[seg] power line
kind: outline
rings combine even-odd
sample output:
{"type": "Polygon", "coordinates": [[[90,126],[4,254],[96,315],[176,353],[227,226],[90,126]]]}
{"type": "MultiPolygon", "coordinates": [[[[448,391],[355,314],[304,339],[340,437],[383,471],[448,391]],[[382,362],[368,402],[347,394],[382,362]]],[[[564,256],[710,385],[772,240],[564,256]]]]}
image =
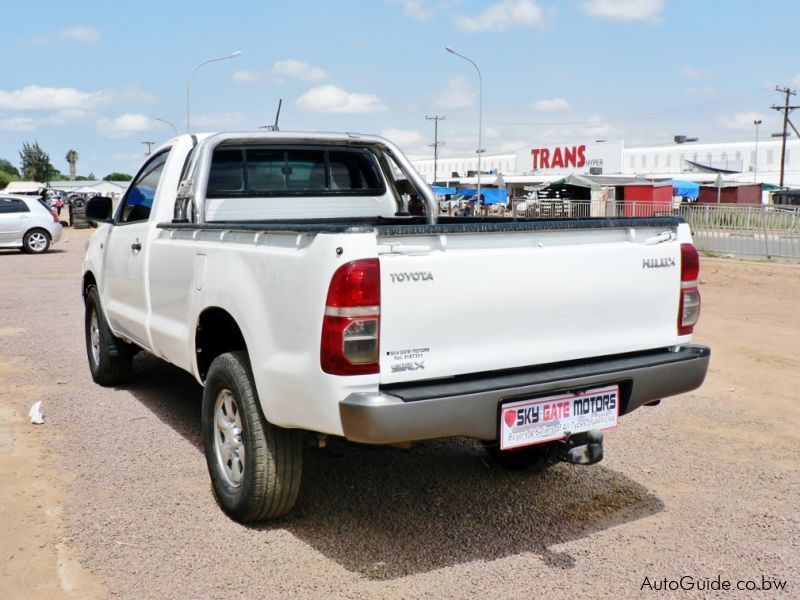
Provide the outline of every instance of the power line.
{"type": "Polygon", "coordinates": [[[434,148],[434,170],[433,183],[435,184],[437,180],[437,172],[439,148],[440,146],[444,145],[444,142],[438,142],[438,124],[440,120],[446,120],[445,116],[436,115],[432,117],[426,115],[426,120],[430,120],[434,122],[434,143],[429,145],[434,148]]]}
{"type": "MultiPolygon", "coordinates": [[[[772,109],[783,112],[782,146],[781,151],[780,176],[779,184],[782,189],[784,182],[784,174],[786,145],[787,133],[787,126],[789,123],[789,113],[800,106],[789,106],[789,97],[796,95],[796,92],[788,88],[782,88],[776,86],[775,90],[784,94],[784,106],[780,106],[772,105],[772,109]]],[[[793,124],[792,127],[797,132],[793,124]]]]}
{"type": "Polygon", "coordinates": [[[154,146],[156,142],[150,141],[142,141],[141,143],[145,145],[147,145],[147,150],[145,154],[145,156],[149,156],[151,153],[151,148],[153,144],[154,146]]]}

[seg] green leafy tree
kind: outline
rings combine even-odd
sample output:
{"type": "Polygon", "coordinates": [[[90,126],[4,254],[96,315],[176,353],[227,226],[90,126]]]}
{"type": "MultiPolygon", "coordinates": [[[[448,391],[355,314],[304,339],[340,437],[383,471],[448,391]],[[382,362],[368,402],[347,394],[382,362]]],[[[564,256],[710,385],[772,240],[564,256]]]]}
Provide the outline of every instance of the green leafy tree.
{"type": "Polygon", "coordinates": [[[19,176],[5,171],[0,170],[0,190],[3,190],[10,182],[20,180],[19,176]]]}
{"type": "Polygon", "coordinates": [[[17,168],[9,161],[5,159],[0,159],[0,172],[8,174],[19,178],[20,174],[17,168]]]}
{"type": "Polygon", "coordinates": [[[51,172],[55,170],[50,161],[49,155],[39,146],[38,142],[34,141],[33,145],[26,142],[23,143],[23,147],[19,153],[21,161],[22,173],[25,179],[43,182],[49,181],[51,172]]]}
{"type": "Polygon", "coordinates": [[[65,158],[69,165],[69,179],[74,181],[76,178],[76,165],[79,158],[79,154],[76,150],[70,149],[66,154],[65,158]]]}
{"type": "Polygon", "coordinates": [[[121,181],[126,182],[132,180],[132,175],[125,173],[113,172],[103,178],[104,181],[121,181]]]}

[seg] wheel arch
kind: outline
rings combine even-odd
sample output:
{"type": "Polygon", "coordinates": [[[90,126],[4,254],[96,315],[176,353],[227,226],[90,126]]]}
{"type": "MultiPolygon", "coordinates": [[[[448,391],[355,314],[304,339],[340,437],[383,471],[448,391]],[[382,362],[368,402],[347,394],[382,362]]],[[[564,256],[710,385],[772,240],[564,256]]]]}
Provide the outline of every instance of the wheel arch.
{"type": "Polygon", "coordinates": [[[196,371],[202,381],[205,381],[208,370],[214,359],[224,353],[236,351],[243,351],[248,354],[247,344],[241,329],[235,318],[225,309],[215,306],[206,308],[198,316],[195,332],[195,353],[196,371]]]}

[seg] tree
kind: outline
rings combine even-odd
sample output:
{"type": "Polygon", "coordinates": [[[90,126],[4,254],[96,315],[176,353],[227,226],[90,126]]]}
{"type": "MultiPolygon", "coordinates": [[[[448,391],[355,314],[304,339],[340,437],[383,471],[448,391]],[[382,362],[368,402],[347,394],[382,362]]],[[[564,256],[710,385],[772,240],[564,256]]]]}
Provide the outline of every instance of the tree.
{"type": "Polygon", "coordinates": [[[65,158],[68,163],[70,168],[69,173],[69,179],[74,181],[76,177],[76,165],[79,158],[79,153],[71,148],[66,154],[65,158]]]}
{"type": "Polygon", "coordinates": [[[50,180],[50,174],[54,169],[50,161],[49,155],[40,147],[36,140],[32,145],[27,142],[23,142],[23,148],[19,153],[21,161],[22,173],[25,179],[42,182],[46,182],[50,180]]]}
{"type": "Polygon", "coordinates": [[[0,191],[6,188],[8,184],[12,181],[17,181],[20,179],[18,175],[13,174],[6,171],[0,170],[0,191]]]}
{"type": "Polygon", "coordinates": [[[126,182],[132,180],[132,175],[125,173],[113,172],[103,178],[104,181],[122,181],[126,182]]]}
{"type": "Polygon", "coordinates": [[[0,159],[0,172],[8,174],[19,178],[20,174],[17,168],[9,161],[5,159],[0,159]]]}

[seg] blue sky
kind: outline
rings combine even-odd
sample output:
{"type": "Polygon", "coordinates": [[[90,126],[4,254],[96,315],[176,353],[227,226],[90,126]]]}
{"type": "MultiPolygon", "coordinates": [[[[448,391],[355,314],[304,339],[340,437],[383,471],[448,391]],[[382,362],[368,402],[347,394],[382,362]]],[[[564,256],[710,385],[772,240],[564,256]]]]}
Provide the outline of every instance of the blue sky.
{"type": "Polygon", "coordinates": [[[753,138],[753,119],[763,119],[762,136],[779,131],[779,114],[768,107],[783,100],[773,86],[800,87],[800,67],[792,25],[798,7],[792,0],[769,0],[765,2],[693,0],[392,0],[173,2],[141,0],[56,2],[40,0],[34,10],[18,1],[4,7],[4,66],[0,80],[0,156],[18,165],[22,142],[37,140],[60,171],[69,171],[64,156],[71,147],[79,152],[78,174],[102,177],[113,171],[134,172],[146,151],[142,141],[164,142],[174,130],[154,117],[170,120],[182,134],[186,129],[186,87],[188,75],[199,62],[241,50],[241,57],[202,66],[191,81],[192,131],[245,130],[272,123],[279,97],[284,101],[280,124],[283,130],[355,131],[387,135],[413,156],[432,154],[433,126],[424,116],[445,115],[439,130],[443,156],[466,155],[477,149],[478,78],[471,64],[443,50],[447,44],[476,62],[483,73],[483,146],[488,153],[509,152],[519,147],[544,143],[623,139],[627,147],[670,142],[674,134],[697,136],[704,142],[753,138]]]}

